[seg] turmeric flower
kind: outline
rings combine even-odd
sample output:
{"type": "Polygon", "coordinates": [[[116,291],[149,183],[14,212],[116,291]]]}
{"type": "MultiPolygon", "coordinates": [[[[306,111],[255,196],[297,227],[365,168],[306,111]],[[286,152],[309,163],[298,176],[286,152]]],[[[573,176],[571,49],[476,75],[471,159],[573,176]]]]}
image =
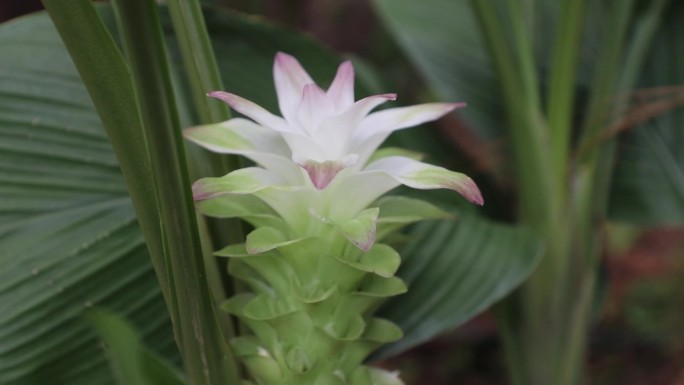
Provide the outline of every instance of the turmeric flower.
{"type": "Polygon", "coordinates": [[[305,211],[334,222],[344,221],[355,217],[378,197],[401,184],[418,189],[448,188],[456,191],[472,203],[483,205],[483,199],[475,183],[466,175],[421,162],[400,151],[375,151],[392,132],[437,119],[456,108],[463,107],[464,103],[431,103],[371,112],[381,104],[396,99],[396,94],[379,94],[354,101],[354,72],[351,62],[342,62],[330,87],[325,91],[317,85],[294,57],[284,53],[277,53],[273,73],[282,118],[275,115],[256,104],[237,95],[221,91],[209,92],[209,96],[222,100],[234,109],[250,119],[236,118],[221,123],[192,128],[185,131],[185,137],[214,152],[243,155],[261,166],[240,170],[221,178],[205,178],[194,185],[195,198],[200,200],[224,194],[255,194],[272,206],[291,224],[301,223],[303,218],[292,210],[292,203],[277,202],[284,195],[268,193],[275,189],[301,195],[305,211]]]}
{"type": "Polygon", "coordinates": [[[257,385],[403,385],[397,374],[364,365],[364,359],[378,347],[401,338],[402,331],[391,322],[373,316],[373,312],[385,298],[405,293],[406,285],[395,274],[402,259],[390,245],[381,243],[383,237],[409,223],[424,219],[444,218],[444,212],[424,201],[402,197],[377,198],[401,184],[418,189],[448,188],[458,192],[471,202],[482,205],[483,199],[475,183],[465,175],[421,162],[406,150],[377,148],[394,131],[434,120],[463,105],[454,103],[434,103],[372,112],[378,105],[396,98],[395,94],[374,95],[354,102],[354,72],[350,61],[341,64],[330,87],[325,91],[316,85],[297,60],[280,52],[276,57],[273,71],[281,115],[277,116],[248,100],[227,92],[210,92],[209,96],[222,100],[249,119],[236,118],[220,123],[186,129],[185,137],[214,152],[241,155],[251,159],[257,166],[236,170],[222,177],[200,179],[192,187],[200,212],[215,217],[240,217],[255,226],[243,243],[224,247],[215,254],[230,258],[228,269],[231,275],[245,283],[249,290],[236,294],[220,307],[240,319],[254,334],[235,337],[230,343],[235,355],[241,359],[257,385]]]}

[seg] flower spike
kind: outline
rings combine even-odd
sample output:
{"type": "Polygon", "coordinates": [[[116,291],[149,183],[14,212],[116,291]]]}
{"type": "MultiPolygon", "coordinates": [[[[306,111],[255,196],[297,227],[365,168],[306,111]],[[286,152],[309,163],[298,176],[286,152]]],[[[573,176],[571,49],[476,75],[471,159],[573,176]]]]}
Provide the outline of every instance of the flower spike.
{"type": "Polygon", "coordinates": [[[354,101],[354,71],[351,61],[342,62],[328,90],[320,88],[293,56],[279,52],[274,61],[273,74],[281,117],[248,100],[229,92],[215,91],[207,94],[224,102],[247,118],[234,118],[225,122],[186,129],[184,134],[187,139],[211,151],[246,156],[257,166],[237,170],[221,177],[200,179],[193,186],[193,194],[203,214],[226,218],[243,218],[255,227],[243,244],[230,245],[217,252],[217,256],[230,258],[228,269],[232,276],[244,282],[250,291],[233,296],[221,308],[237,317],[254,333],[232,339],[231,347],[250,373],[256,385],[403,385],[397,374],[363,365],[364,359],[379,346],[401,338],[401,331],[391,322],[373,317],[372,313],[385,298],[406,292],[406,286],[395,274],[401,261],[398,253],[382,241],[389,233],[417,220],[450,217],[446,213],[426,202],[402,197],[377,199],[400,184],[417,189],[452,189],[472,203],[482,206],[483,198],[476,184],[466,175],[421,162],[420,157],[408,151],[393,148],[377,149],[392,132],[438,119],[465,104],[461,103],[431,103],[372,112],[375,108],[398,97],[393,93],[374,95],[354,101]]]}

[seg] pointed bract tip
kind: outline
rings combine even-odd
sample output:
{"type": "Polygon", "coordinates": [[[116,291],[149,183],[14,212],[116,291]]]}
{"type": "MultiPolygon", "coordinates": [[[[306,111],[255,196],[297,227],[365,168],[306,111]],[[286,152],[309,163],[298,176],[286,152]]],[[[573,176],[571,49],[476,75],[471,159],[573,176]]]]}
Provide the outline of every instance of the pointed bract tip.
{"type": "Polygon", "coordinates": [[[201,180],[194,183],[193,182],[192,189],[193,198],[195,201],[199,201],[207,198],[208,194],[204,191],[201,185],[201,180]]]}
{"type": "Polygon", "coordinates": [[[293,59],[295,58],[291,55],[287,53],[280,51],[278,51],[275,56],[275,60],[284,60],[293,59]]]}
{"type": "Polygon", "coordinates": [[[484,206],[484,200],[482,195],[478,187],[472,179],[468,179],[468,180],[465,184],[465,188],[459,192],[470,202],[479,206],[484,206]]]}
{"type": "Polygon", "coordinates": [[[354,68],[352,63],[351,60],[346,60],[339,65],[337,71],[337,76],[342,76],[348,78],[354,76],[354,68]]]}
{"type": "Polygon", "coordinates": [[[454,110],[456,109],[463,108],[467,106],[467,104],[463,102],[457,102],[453,103],[447,103],[448,109],[449,112],[454,110]]]}
{"type": "Polygon", "coordinates": [[[370,249],[375,243],[375,234],[373,234],[373,236],[368,239],[363,241],[364,242],[356,242],[352,241],[353,244],[360,249],[365,252],[368,252],[370,249]]]}
{"type": "Polygon", "coordinates": [[[191,139],[191,136],[193,132],[197,130],[200,126],[192,126],[194,127],[189,127],[182,130],[182,134],[184,138],[189,139],[191,139]]]}
{"type": "Polygon", "coordinates": [[[274,61],[274,66],[284,66],[286,67],[290,65],[299,65],[299,61],[293,56],[289,54],[282,52],[277,52],[274,61]]]}
{"type": "Polygon", "coordinates": [[[234,95],[230,93],[223,91],[212,91],[207,93],[207,96],[214,98],[216,98],[222,100],[231,99],[234,95]]]}
{"type": "Polygon", "coordinates": [[[240,97],[234,94],[228,92],[222,91],[212,91],[207,94],[207,96],[218,99],[224,102],[235,109],[236,104],[239,104],[241,100],[245,100],[240,97]]]}

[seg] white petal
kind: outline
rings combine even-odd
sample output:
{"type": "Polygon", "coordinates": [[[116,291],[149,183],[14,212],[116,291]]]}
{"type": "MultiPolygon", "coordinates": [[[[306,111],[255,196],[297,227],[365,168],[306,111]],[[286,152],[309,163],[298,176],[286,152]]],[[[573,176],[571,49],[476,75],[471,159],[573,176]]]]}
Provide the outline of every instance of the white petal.
{"type": "Polygon", "coordinates": [[[359,128],[350,145],[349,151],[359,154],[360,158],[359,164],[364,164],[372,154],[387,138],[393,131],[418,125],[429,121],[436,120],[452,110],[465,106],[463,103],[430,103],[420,105],[390,109],[373,113],[367,116],[360,124],[359,128]]]}
{"type": "Polygon", "coordinates": [[[387,174],[386,172],[377,170],[371,171],[356,171],[348,168],[340,171],[336,177],[325,190],[321,190],[324,196],[324,200],[329,203],[329,216],[335,221],[342,221],[351,219],[377,199],[383,194],[394,188],[402,184],[387,174]]]}
{"type": "Polygon", "coordinates": [[[298,61],[293,56],[280,52],[276,54],[273,70],[273,73],[280,111],[285,119],[291,122],[295,122],[296,113],[302,97],[304,86],[314,82],[298,61]]]}
{"type": "Polygon", "coordinates": [[[290,158],[291,152],[287,144],[279,133],[248,120],[240,118],[235,118],[224,122],[213,124],[193,127],[183,130],[184,137],[195,143],[214,152],[230,154],[243,154],[251,152],[265,152],[279,155],[290,158]]]}
{"type": "Polygon", "coordinates": [[[320,211],[321,205],[321,195],[317,193],[315,189],[310,187],[296,187],[285,185],[279,175],[264,169],[256,167],[238,169],[223,177],[217,178],[203,178],[193,184],[193,195],[195,200],[202,200],[229,195],[244,195],[253,194],[271,207],[293,229],[307,229],[308,224],[312,219],[308,209],[320,211]]]}
{"type": "Polygon", "coordinates": [[[322,196],[315,188],[309,187],[298,187],[289,189],[277,188],[269,188],[258,191],[256,195],[265,202],[279,214],[295,233],[291,236],[296,237],[311,236],[305,232],[310,231],[310,223],[319,221],[310,214],[310,211],[321,212],[322,206],[322,196]]]}
{"type": "Polygon", "coordinates": [[[304,181],[298,166],[291,161],[291,151],[281,135],[274,131],[242,118],[236,118],[218,124],[199,126],[184,130],[184,136],[188,139],[209,150],[217,153],[243,155],[260,165],[280,175],[292,184],[300,184],[304,181]]]}
{"type": "Polygon", "coordinates": [[[195,182],[192,187],[194,200],[198,200],[209,199],[218,196],[232,194],[251,194],[283,182],[281,178],[276,174],[265,169],[257,167],[250,167],[234,171],[222,177],[214,178],[203,178],[195,182]]]}
{"type": "Polygon", "coordinates": [[[306,160],[309,159],[322,162],[323,161],[328,160],[328,153],[327,149],[323,149],[313,138],[299,133],[290,132],[288,133],[282,133],[282,137],[287,143],[292,153],[292,159],[296,162],[300,162],[296,159],[306,160]]]}
{"type": "Polygon", "coordinates": [[[330,117],[324,120],[312,136],[317,143],[325,143],[326,147],[327,160],[335,160],[340,158],[350,152],[350,143],[356,132],[362,119],[373,109],[379,105],[387,101],[396,99],[396,94],[383,94],[370,96],[356,102],[344,113],[330,117]]]}
{"type": "Polygon", "coordinates": [[[464,174],[455,172],[436,166],[420,162],[409,158],[397,156],[392,156],[377,160],[369,165],[365,171],[381,171],[386,173],[397,181],[407,186],[418,189],[430,189],[445,188],[453,190],[459,193],[466,199],[472,203],[479,205],[484,203],[482,196],[476,184],[469,177],[464,174]]]}
{"type": "Polygon", "coordinates": [[[378,148],[387,138],[392,132],[381,132],[371,136],[360,142],[354,140],[350,146],[349,150],[359,154],[359,166],[365,166],[369,160],[371,158],[378,148]]]}
{"type": "Polygon", "coordinates": [[[297,112],[299,122],[309,134],[314,133],[322,121],[326,118],[334,114],[335,110],[333,102],[327,96],[323,90],[315,84],[309,84],[304,87],[300,105],[297,112]]]}
{"type": "Polygon", "coordinates": [[[392,132],[397,130],[414,126],[437,119],[457,108],[465,106],[463,103],[429,103],[414,106],[397,108],[380,111],[369,115],[362,121],[358,133],[357,140],[360,142],[373,135],[383,132],[392,132]]]}
{"type": "Polygon", "coordinates": [[[238,112],[252,119],[263,126],[279,131],[288,131],[290,130],[285,120],[269,112],[265,109],[255,103],[236,95],[227,92],[219,91],[215,91],[207,94],[209,96],[222,100],[238,112]]]}
{"type": "Polygon", "coordinates": [[[354,71],[352,63],[349,61],[345,61],[339,66],[335,77],[327,92],[328,97],[333,101],[337,112],[343,111],[350,107],[354,102],[354,71]]]}

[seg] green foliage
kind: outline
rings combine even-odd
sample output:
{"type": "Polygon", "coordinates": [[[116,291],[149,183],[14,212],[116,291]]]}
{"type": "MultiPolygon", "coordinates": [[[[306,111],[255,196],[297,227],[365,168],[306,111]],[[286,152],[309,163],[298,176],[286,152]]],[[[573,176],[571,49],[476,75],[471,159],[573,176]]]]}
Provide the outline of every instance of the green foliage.
{"type": "Polygon", "coordinates": [[[511,289],[525,280],[541,260],[543,249],[538,239],[528,231],[500,224],[496,224],[472,214],[464,214],[456,220],[420,223],[411,234],[411,242],[399,250],[404,260],[398,274],[409,286],[408,292],[390,301],[379,310],[379,315],[394,320],[404,332],[404,338],[382,349],[378,356],[383,357],[398,353],[430,339],[465,322],[507,295],[511,289]]]}
{"type": "Polygon", "coordinates": [[[672,4],[664,21],[665,26],[656,37],[653,44],[649,49],[648,57],[640,85],[648,88],[653,97],[646,96],[644,105],[638,104],[632,107],[635,113],[648,110],[649,106],[666,106],[661,110],[656,110],[657,115],[651,119],[630,129],[625,138],[623,145],[618,151],[618,164],[611,192],[610,213],[613,218],[639,224],[654,225],[684,225],[684,153],[681,149],[681,145],[684,141],[684,110],[682,106],[682,91],[677,85],[684,83],[684,54],[678,45],[684,32],[684,8],[679,4],[672,4]]]}
{"type": "MultiPolygon", "coordinates": [[[[96,305],[113,309],[134,322],[145,344],[177,364],[179,360],[164,304],[113,150],[72,63],[45,14],[35,15],[1,26],[0,39],[4,51],[0,61],[0,196],[0,283],[0,374],[0,384],[113,384],[113,380],[98,347],[96,337],[80,319],[84,308],[96,305]]],[[[466,301],[465,292],[477,279],[445,280],[457,295],[420,312],[423,321],[407,323],[407,342],[392,348],[396,352],[455,326],[507,293],[534,268],[539,255],[537,244],[526,233],[491,225],[469,217],[460,224],[447,223],[439,226],[441,238],[433,244],[445,244],[467,259],[476,255],[467,250],[483,247],[491,257],[511,252],[504,262],[491,258],[469,260],[467,269],[451,260],[452,254],[433,247],[421,251],[419,258],[411,258],[405,271],[417,293],[405,298],[413,303],[431,303],[436,276],[447,268],[467,271],[482,282],[496,282],[466,301]],[[484,232],[473,238],[462,235],[471,224],[484,232]]],[[[212,9],[206,16],[226,88],[276,111],[271,78],[272,55],[280,49],[298,57],[320,84],[328,84],[340,59],[310,38],[283,30],[264,22],[212,9]]],[[[417,218],[406,207],[422,210],[433,218],[444,214],[424,204],[397,199],[377,203],[392,215],[380,213],[378,237],[417,218]]],[[[397,254],[380,246],[367,260],[339,261],[348,270],[360,266],[381,276],[394,274],[397,254]]],[[[397,338],[399,333],[388,321],[372,320],[366,331],[373,341],[384,343],[397,338]]],[[[397,294],[405,288],[395,279],[385,278],[368,283],[384,295],[397,294]]],[[[396,323],[403,323],[414,310],[393,303],[386,309],[396,323]]],[[[292,368],[302,371],[310,359],[297,350],[284,357],[292,368]]],[[[369,376],[378,383],[394,381],[373,369],[358,376],[369,376]]],[[[100,325],[120,336],[118,321],[106,320],[100,325]]],[[[233,344],[238,355],[253,348],[248,342],[233,344]]],[[[353,319],[349,327],[332,328],[339,335],[355,332],[353,319]]],[[[110,337],[111,342],[135,341],[128,331],[120,330],[127,338],[110,337]]],[[[173,40],[169,40],[171,58],[179,56],[173,40]]],[[[143,160],[138,171],[143,181],[148,170],[143,160]]],[[[129,145],[141,146],[141,139],[129,139],[129,145]]],[[[231,263],[234,272],[245,268],[238,263],[231,263]]],[[[312,298],[326,293],[302,292],[312,298]]],[[[101,10],[111,22],[111,13],[105,8],[101,10]]],[[[188,87],[181,75],[180,88],[188,87]]],[[[425,235],[420,228],[415,241],[425,235]]],[[[418,246],[412,246],[408,254],[412,256],[418,246]]],[[[109,121],[116,121],[116,114],[110,114],[109,121]]]]}
{"type": "Polygon", "coordinates": [[[5,53],[0,59],[0,147],[0,196],[0,273],[2,277],[0,295],[0,334],[3,342],[0,351],[0,384],[111,384],[104,359],[94,335],[80,319],[81,311],[90,306],[102,306],[116,310],[132,320],[149,346],[178,362],[168,316],[116,159],[91,102],[47,15],[29,17],[4,25],[0,30],[0,43],[5,53]]]}
{"type": "MultiPolygon", "coordinates": [[[[502,307],[500,324],[513,384],[582,384],[585,342],[602,243],[601,226],[605,219],[615,150],[613,122],[621,120],[629,99],[621,96],[633,88],[647,56],[667,0],[639,3],[619,0],[602,2],[525,0],[471,1],[429,0],[421,3],[404,0],[375,0],[377,10],[410,59],[440,97],[450,101],[464,98],[469,104],[462,117],[485,140],[505,138],[502,164],[488,169],[496,179],[507,179],[509,165],[513,163],[517,218],[543,239],[547,253],[537,270],[502,307]]],[[[660,130],[655,134],[636,133],[626,151],[627,164],[619,166],[613,214],[654,222],[677,218],[682,207],[680,158],[675,151],[678,135],[660,130]],[[661,203],[653,193],[665,196],[661,203]]],[[[663,47],[659,74],[677,50],[663,47]]]]}
{"type": "Polygon", "coordinates": [[[459,111],[459,116],[463,116],[469,127],[476,131],[486,138],[494,139],[501,136],[505,127],[501,125],[501,118],[504,112],[504,107],[501,101],[498,81],[494,73],[484,40],[478,32],[478,25],[468,1],[454,1],[432,0],[418,1],[394,0],[378,0],[373,2],[377,9],[378,13],[412,62],[443,100],[468,102],[469,107],[459,111]]]}
{"type": "MultiPolygon", "coordinates": [[[[2,26],[0,36],[4,54],[0,61],[1,84],[0,137],[2,168],[0,175],[0,219],[0,262],[3,276],[0,327],[3,343],[0,353],[0,383],[111,384],[103,356],[98,351],[94,336],[79,319],[81,311],[87,306],[96,305],[114,309],[132,320],[150,346],[178,362],[167,313],[114,154],[93,106],[66,51],[47,16],[43,14],[28,17],[2,26]]],[[[315,46],[311,39],[284,33],[260,22],[248,21],[236,16],[212,12],[211,20],[222,68],[240,73],[255,66],[264,70],[270,67],[276,48],[303,53],[304,60],[337,64],[331,54],[315,46]],[[254,37],[275,32],[279,35],[276,42],[252,45],[254,37]],[[248,61],[243,55],[246,46],[251,56],[248,61]]],[[[259,92],[258,82],[236,76],[229,84],[230,88],[253,96],[259,92]]],[[[273,94],[268,88],[263,94],[273,94]]]]}

